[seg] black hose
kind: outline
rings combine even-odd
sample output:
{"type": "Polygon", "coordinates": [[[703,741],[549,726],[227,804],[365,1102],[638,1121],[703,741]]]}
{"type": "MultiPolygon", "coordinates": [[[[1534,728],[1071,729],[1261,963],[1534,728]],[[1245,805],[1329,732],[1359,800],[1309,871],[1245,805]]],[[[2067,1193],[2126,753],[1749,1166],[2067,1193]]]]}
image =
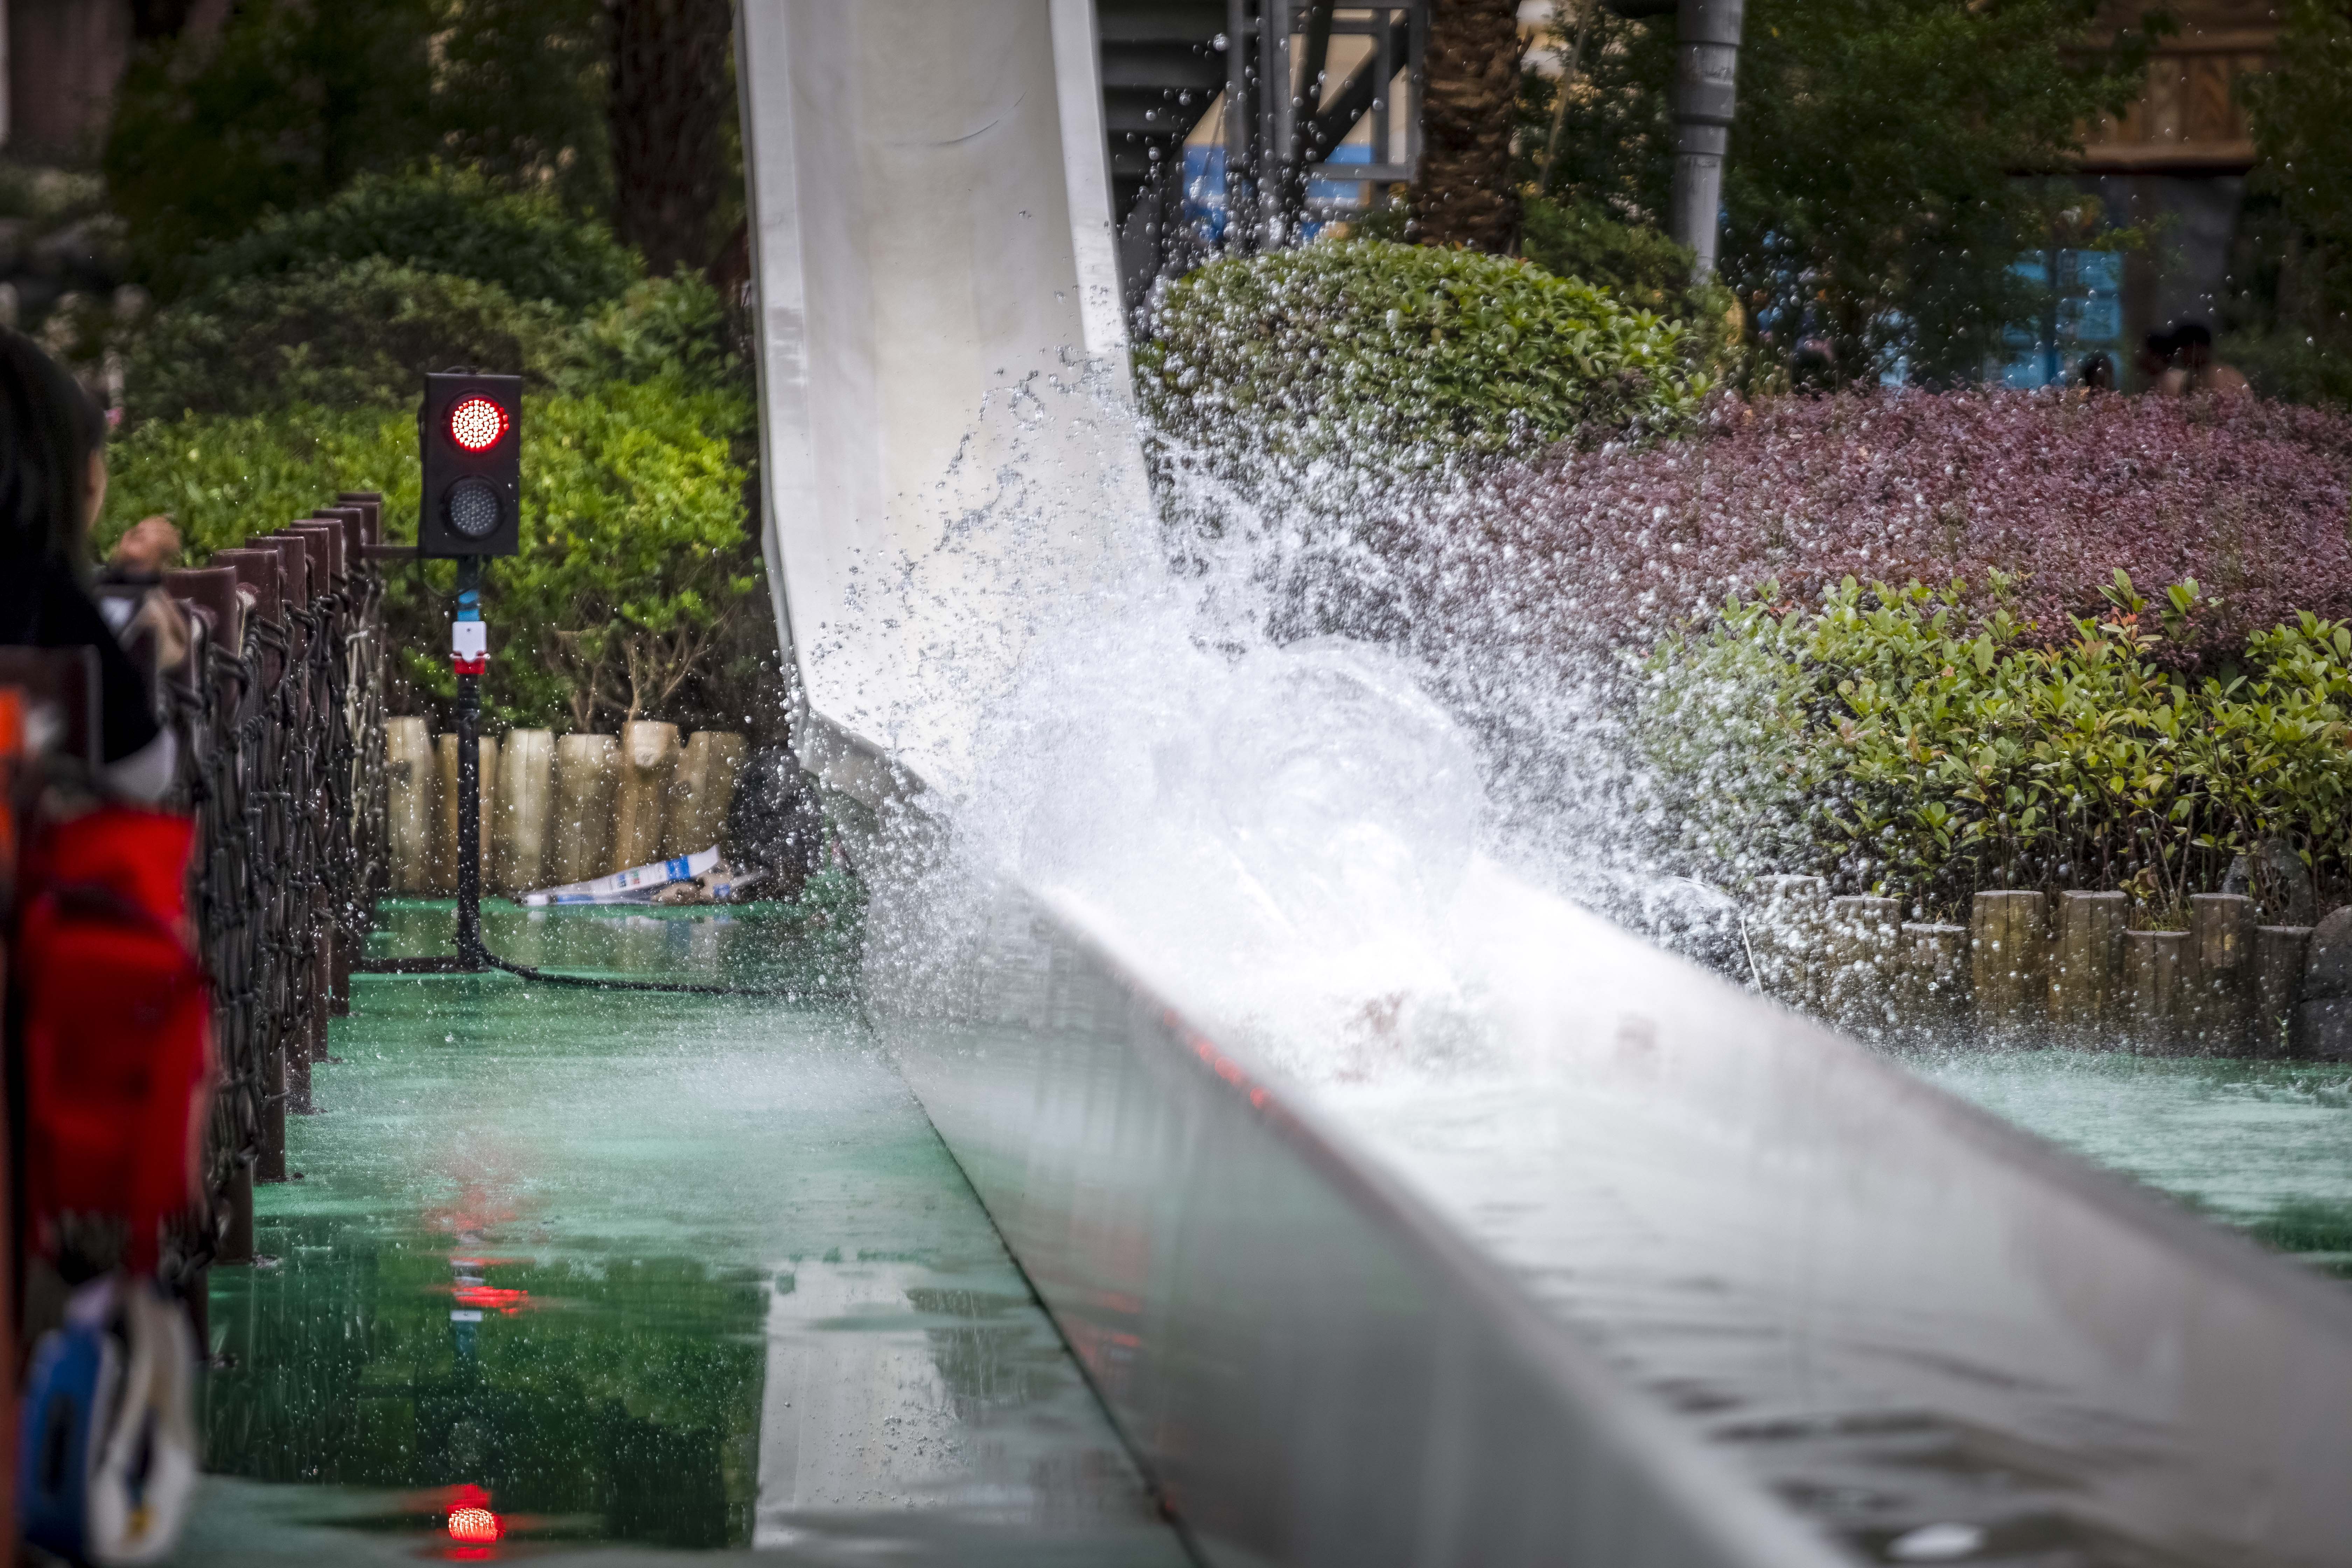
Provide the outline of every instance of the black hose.
{"type": "Polygon", "coordinates": [[[456,956],[373,960],[353,965],[354,973],[417,975],[478,973],[488,970],[504,972],[524,979],[550,984],[611,991],[772,998],[787,1001],[841,1001],[853,999],[854,993],[845,989],[760,986],[680,981],[632,980],[605,976],[562,973],[511,962],[482,948],[472,961],[456,956]]]}
{"type": "Polygon", "coordinates": [[[563,974],[510,962],[483,949],[480,959],[491,968],[544,984],[616,991],[778,998],[784,1000],[845,1000],[851,994],[845,991],[818,991],[805,988],[751,986],[709,983],[628,980],[586,975],[563,974]]]}

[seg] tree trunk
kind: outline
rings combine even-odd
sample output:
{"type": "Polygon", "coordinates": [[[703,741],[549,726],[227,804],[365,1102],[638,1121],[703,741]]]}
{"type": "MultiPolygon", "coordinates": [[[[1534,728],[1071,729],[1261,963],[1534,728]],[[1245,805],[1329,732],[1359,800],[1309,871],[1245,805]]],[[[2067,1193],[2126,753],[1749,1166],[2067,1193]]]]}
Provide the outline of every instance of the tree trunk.
{"type": "Polygon", "coordinates": [[[716,253],[715,216],[728,178],[723,127],[733,104],[728,61],[732,14],[729,0],[610,0],[612,58],[608,109],[614,186],[614,227],[620,238],[640,250],[656,277],[684,267],[701,269],[716,253]]]}
{"type": "Polygon", "coordinates": [[[1516,238],[1520,204],[1509,180],[1513,114],[1519,84],[1521,41],[1517,28],[1517,0],[1433,0],[1427,40],[1423,152],[1412,203],[1420,242],[1438,246],[1460,245],[1494,253],[1506,252],[1516,238]]]}

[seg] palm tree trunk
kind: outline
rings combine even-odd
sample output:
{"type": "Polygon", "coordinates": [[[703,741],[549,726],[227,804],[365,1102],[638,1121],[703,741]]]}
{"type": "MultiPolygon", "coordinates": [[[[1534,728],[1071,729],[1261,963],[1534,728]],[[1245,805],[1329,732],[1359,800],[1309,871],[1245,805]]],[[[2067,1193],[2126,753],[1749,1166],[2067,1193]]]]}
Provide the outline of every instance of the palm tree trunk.
{"type": "Polygon", "coordinates": [[[1412,203],[1420,242],[1504,253],[1515,240],[1519,218],[1519,200],[1509,181],[1513,112],[1518,92],[1521,47],[1515,0],[1433,0],[1427,43],[1423,152],[1412,203]]]}

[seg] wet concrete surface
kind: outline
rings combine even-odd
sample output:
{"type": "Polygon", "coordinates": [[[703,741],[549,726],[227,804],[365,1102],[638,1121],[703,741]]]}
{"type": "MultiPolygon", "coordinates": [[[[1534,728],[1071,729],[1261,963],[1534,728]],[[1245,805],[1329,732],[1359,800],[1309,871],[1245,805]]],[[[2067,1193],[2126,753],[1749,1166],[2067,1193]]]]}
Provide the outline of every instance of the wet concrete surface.
{"type": "MultiPolygon", "coordinates": [[[[260,1192],[257,1266],[214,1272],[204,1504],[175,1560],[185,1564],[593,1557],[615,1563],[753,1550],[786,1562],[1178,1563],[1189,1560],[947,1151],[853,1013],[835,1005],[561,989],[508,976],[362,977],[313,1078],[320,1113],[291,1122],[289,1182],[260,1192]]],[[[779,955],[779,929],[742,911],[525,916],[493,908],[488,935],[499,950],[549,965],[770,979],[799,960],[779,955]]],[[[437,942],[445,909],[394,905],[382,947],[415,953],[437,942]]]]}

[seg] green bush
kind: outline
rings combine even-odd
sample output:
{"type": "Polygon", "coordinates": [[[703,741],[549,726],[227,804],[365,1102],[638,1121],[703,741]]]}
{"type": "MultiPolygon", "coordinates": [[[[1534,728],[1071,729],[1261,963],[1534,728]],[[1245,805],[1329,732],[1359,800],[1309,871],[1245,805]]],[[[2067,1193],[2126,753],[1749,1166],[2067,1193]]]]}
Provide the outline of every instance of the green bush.
{"type": "Polygon", "coordinates": [[[1690,363],[1687,329],[1648,311],[1627,308],[1603,290],[1505,258],[1370,240],[1350,240],[1211,263],[1171,286],[1158,305],[1155,338],[1138,353],[1139,381],[1150,411],[1171,437],[1213,447],[1258,445],[1292,456],[1348,451],[1417,465],[1462,457],[1526,456],[1568,437],[1598,438],[1674,427],[1694,412],[1709,379],[1690,363]]]}
{"type": "Polygon", "coordinates": [[[472,170],[440,167],[402,177],[363,175],[320,204],[264,219],[240,237],[205,251],[193,265],[197,291],[252,278],[315,269],[322,264],[378,257],[419,272],[441,273],[496,285],[516,300],[543,300],[570,317],[621,297],[641,270],[635,258],[602,224],[570,215],[551,195],[518,193],[472,170]]]}
{"type": "MultiPolygon", "coordinates": [[[[522,415],[525,485],[521,553],[488,569],[493,658],[486,696],[493,716],[505,722],[573,729],[649,713],[688,719],[673,705],[732,622],[762,610],[756,595],[758,558],[743,526],[744,475],[730,448],[751,415],[740,392],[695,390],[675,374],[645,384],[606,385],[587,395],[527,395],[522,415]]],[[[136,518],[164,511],[180,521],[194,558],[304,514],[340,488],[383,489],[389,538],[414,540],[419,488],[414,410],[403,406],[335,409],[297,405],[244,416],[190,416],[144,424],[115,444],[103,548],[136,518]]],[[[405,674],[420,696],[447,696],[446,609],[450,568],[395,568],[389,617],[395,646],[407,651],[405,674]]]]}
{"type": "Polygon", "coordinates": [[[2025,644],[2026,627],[2002,606],[1972,619],[1958,584],[1945,592],[1843,582],[1814,611],[1780,602],[1776,586],[1731,601],[1707,631],[1668,641],[1648,664],[1643,731],[1662,819],[1680,824],[1689,858],[1730,880],[1774,870],[1826,874],[1843,888],[1900,897],[1914,911],[1963,919],[1974,891],[2007,888],[2121,889],[2132,895],[2136,925],[2179,926],[2189,894],[2217,889],[2238,855],[2246,856],[2274,917],[2281,894],[2265,845],[2289,846],[2326,896],[2341,902],[2352,881],[2352,627],[2307,616],[2251,637],[2238,668],[2192,681],[2154,657],[2189,627],[2201,595],[2195,582],[2174,585],[2153,605],[2117,571],[2103,617],[2077,620],[2071,642],[2051,648],[2025,644]]]}
{"type": "Polygon", "coordinates": [[[457,275],[422,271],[377,256],[226,282],[158,313],[126,342],[126,404],[132,423],[184,414],[236,415],[300,405],[348,407],[413,401],[425,372],[465,364],[521,373],[535,388],[583,392],[614,381],[643,382],[676,373],[709,384],[739,384],[742,366],[728,347],[723,308],[715,289],[697,276],[643,280],[575,323],[546,301],[518,301],[497,285],[457,275]]]}
{"type": "Polygon", "coordinates": [[[1575,279],[1612,291],[1625,303],[1661,312],[1674,312],[1685,298],[1694,268],[1694,253],[1654,228],[1622,223],[1604,205],[1594,201],[1559,201],[1534,195],[1524,202],[1521,255],[1556,277],[1575,279]]]}

